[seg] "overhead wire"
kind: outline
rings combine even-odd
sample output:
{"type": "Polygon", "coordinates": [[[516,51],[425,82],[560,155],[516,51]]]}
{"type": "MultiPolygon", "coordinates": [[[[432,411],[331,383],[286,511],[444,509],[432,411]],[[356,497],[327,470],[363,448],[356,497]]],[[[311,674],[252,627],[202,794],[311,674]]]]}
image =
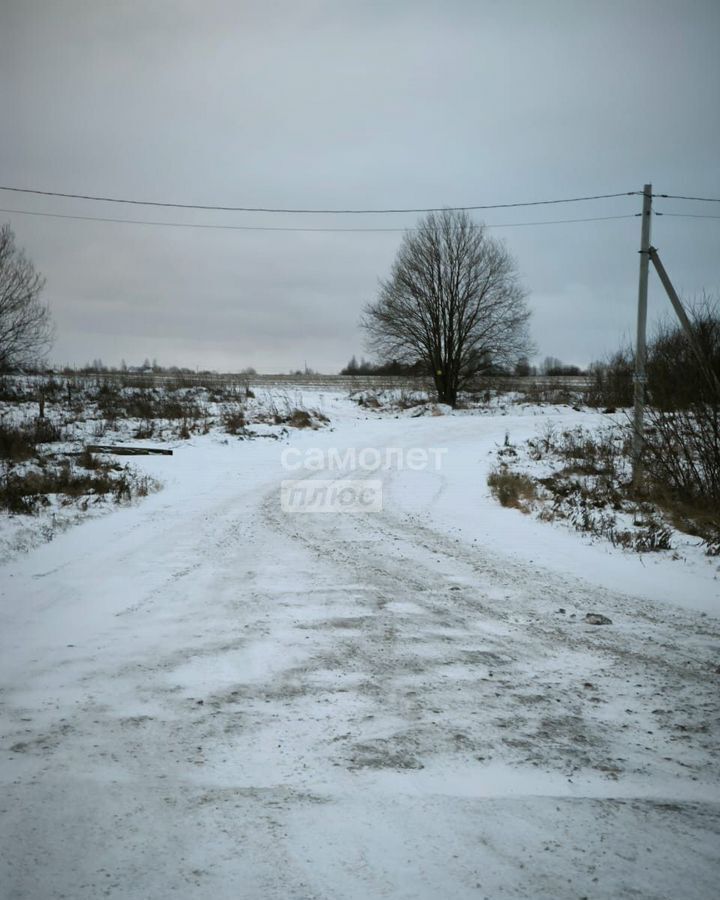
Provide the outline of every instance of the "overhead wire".
{"type": "MultiPolygon", "coordinates": [[[[282,214],[379,214],[423,213],[443,211],[473,211],[521,208],[598,200],[640,195],[642,191],[633,191],[507,203],[470,205],[449,207],[380,208],[374,209],[326,208],[240,207],[145,200],[44,190],[11,186],[0,186],[0,190],[25,194],[108,203],[206,211],[282,214]]],[[[144,220],[4,208],[0,208],[0,213],[51,218],[163,227],[223,230],[316,233],[399,233],[416,231],[416,227],[332,227],[251,225],[144,220]]],[[[633,218],[640,214],[616,215],[486,224],[486,228],[505,228],[568,224],[633,218]]],[[[663,199],[708,202],[720,202],[720,198],[658,193],[652,196],[663,199]]],[[[706,214],[664,212],[655,210],[657,216],[716,219],[720,217],[706,214]]]]}
{"type": "Polygon", "coordinates": [[[659,211],[655,211],[655,216],[661,216],[685,218],[706,219],[720,219],[720,215],[697,214],[687,213],[676,213],[659,211]]]}
{"type": "MultiPolygon", "coordinates": [[[[253,226],[243,225],[137,220],[107,217],[86,216],[4,208],[0,208],[0,213],[52,218],[111,223],[169,227],[223,230],[316,233],[400,233],[418,231],[416,227],[411,226],[403,228],[378,228],[374,227],[360,228],[339,227],[335,228],[286,226],[253,226]]],[[[628,214],[581,218],[505,223],[478,224],[474,227],[501,228],[580,223],[635,218],[642,214],[628,214]]]]}
{"type": "Polygon", "coordinates": [[[539,206],[590,201],[630,196],[642,193],[638,191],[634,191],[542,200],[493,204],[434,207],[394,208],[289,208],[267,207],[229,206],[143,200],[94,195],[52,191],[11,186],[0,186],[0,190],[33,195],[111,203],[171,208],[234,212],[285,214],[389,214],[440,212],[444,210],[455,211],[471,211],[539,206]]]}
{"type": "Polygon", "coordinates": [[[692,201],[705,202],[720,202],[720,198],[701,197],[680,195],[664,194],[652,194],[653,198],[671,199],[692,201]]]}

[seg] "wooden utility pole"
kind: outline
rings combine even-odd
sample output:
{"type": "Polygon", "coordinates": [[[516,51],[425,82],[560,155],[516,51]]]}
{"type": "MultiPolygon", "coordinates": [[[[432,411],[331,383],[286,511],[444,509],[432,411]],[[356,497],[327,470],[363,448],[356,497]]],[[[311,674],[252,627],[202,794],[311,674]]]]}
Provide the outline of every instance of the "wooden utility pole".
{"type": "Polygon", "coordinates": [[[641,461],[643,446],[644,415],[646,374],[645,370],[646,356],[646,337],[647,303],[652,205],[652,184],[645,184],[643,192],[643,197],[638,298],[636,350],[635,359],[634,390],[633,476],[634,485],[638,488],[641,478],[641,461]]]}

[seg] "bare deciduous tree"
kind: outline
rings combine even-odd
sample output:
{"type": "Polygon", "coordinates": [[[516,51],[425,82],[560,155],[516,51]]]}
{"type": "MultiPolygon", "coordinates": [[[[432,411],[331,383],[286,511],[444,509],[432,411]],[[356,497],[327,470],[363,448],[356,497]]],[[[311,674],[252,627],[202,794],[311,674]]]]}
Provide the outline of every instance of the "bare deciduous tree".
{"type": "Polygon", "coordinates": [[[531,350],[528,332],[529,312],[513,259],[503,244],[488,236],[483,226],[475,224],[465,212],[445,211],[427,214],[415,232],[406,234],[387,281],[381,281],[379,298],[365,308],[362,324],[367,334],[369,348],[382,358],[411,364],[421,359],[433,376],[439,400],[455,406],[459,391],[474,377],[498,367],[512,367],[519,357],[531,350]]]}
{"type": "Polygon", "coordinates": [[[49,309],[39,298],[45,282],[23,251],[16,246],[14,232],[6,223],[0,230],[0,370],[31,365],[43,357],[51,345],[53,332],[49,309]]]}

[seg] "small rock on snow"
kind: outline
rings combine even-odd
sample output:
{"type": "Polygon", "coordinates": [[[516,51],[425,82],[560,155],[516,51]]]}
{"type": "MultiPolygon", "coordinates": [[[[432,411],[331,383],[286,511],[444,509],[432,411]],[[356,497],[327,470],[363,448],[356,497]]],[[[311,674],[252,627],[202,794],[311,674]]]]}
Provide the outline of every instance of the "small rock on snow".
{"type": "Polygon", "coordinates": [[[595,613],[587,613],[585,617],[585,621],[587,624],[600,625],[611,625],[613,620],[603,615],[595,613]]]}

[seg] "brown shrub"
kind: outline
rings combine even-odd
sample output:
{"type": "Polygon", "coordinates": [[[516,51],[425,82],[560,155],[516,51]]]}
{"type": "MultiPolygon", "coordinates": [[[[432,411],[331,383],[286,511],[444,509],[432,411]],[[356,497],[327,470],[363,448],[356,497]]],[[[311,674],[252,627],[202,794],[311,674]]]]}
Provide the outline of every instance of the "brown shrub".
{"type": "Polygon", "coordinates": [[[536,498],[536,486],[532,478],[528,474],[512,472],[504,467],[490,471],[487,482],[493,494],[502,506],[516,508],[525,512],[529,512],[529,502],[536,498]]]}

